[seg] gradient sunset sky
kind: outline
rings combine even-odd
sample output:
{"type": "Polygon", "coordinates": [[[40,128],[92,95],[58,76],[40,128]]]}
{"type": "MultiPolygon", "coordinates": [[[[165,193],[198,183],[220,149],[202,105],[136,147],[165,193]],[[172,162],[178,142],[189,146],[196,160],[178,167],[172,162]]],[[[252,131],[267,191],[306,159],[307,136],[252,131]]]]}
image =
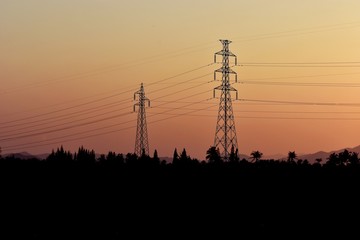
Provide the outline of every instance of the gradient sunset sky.
{"type": "Polygon", "coordinates": [[[260,150],[266,156],[280,153],[286,155],[288,151],[295,151],[299,154],[322,150],[327,151],[360,145],[360,64],[354,63],[341,65],[345,62],[360,62],[360,0],[231,0],[217,1],[211,0],[153,1],[96,0],[0,0],[0,146],[4,153],[26,151],[36,154],[49,152],[62,144],[66,150],[74,151],[82,145],[99,153],[114,151],[120,153],[134,152],[134,146],[137,114],[132,112],[133,94],[144,83],[146,95],[151,101],[151,108],[147,109],[148,130],[151,155],[156,147],[160,156],[171,156],[175,147],[180,151],[185,147],[190,156],[204,159],[206,150],[213,144],[219,99],[212,99],[212,89],[221,83],[213,81],[213,73],[220,65],[212,64],[213,54],[222,48],[219,39],[231,39],[230,50],[238,56],[238,63],[245,65],[232,68],[238,73],[239,83],[232,85],[239,91],[239,98],[248,100],[233,102],[239,148],[240,153],[247,154],[254,150],[260,150]],[[312,66],[253,66],[248,63],[308,63],[312,66]],[[311,63],[342,62],[336,65],[315,67],[311,63]],[[298,102],[326,104],[299,104],[298,102]],[[338,105],[326,103],[346,103],[338,105]]]}

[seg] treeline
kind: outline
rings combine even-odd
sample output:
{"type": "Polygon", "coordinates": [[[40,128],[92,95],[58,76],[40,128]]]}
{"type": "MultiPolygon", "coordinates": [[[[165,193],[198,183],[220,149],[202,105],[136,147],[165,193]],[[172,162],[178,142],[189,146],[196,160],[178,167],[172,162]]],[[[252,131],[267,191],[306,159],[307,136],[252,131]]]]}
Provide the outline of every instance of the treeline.
{"type": "Polygon", "coordinates": [[[314,163],[309,163],[308,159],[299,159],[294,151],[289,151],[286,159],[277,160],[273,159],[268,159],[262,160],[263,153],[256,151],[251,152],[250,159],[240,159],[239,156],[238,151],[232,148],[227,160],[224,161],[219,152],[219,150],[214,147],[210,147],[206,153],[206,161],[190,157],[185,148],[179,154],[176,147],[174,151],[172,161],[160,160],[156,148],[152,156],[146,155],[144,152],[140,157],[133,153],[128,153],[125,155],[121,153],[118,154],[111,151],[106,154],[102,154],[98,157],[94,150],[85,149],[82,145],[75,154],[65,150],[62,146],[56,150],[52,150],[51,154],[45,159],[32,158],[32,159],[23,160],[12,155],[2,158],[0,149],[0,159],[3,163],[9,161],[17,164],[21,162],[27,162],[34,163],[38,161],[41,161],[50,165],[54,164],[63,165],[69,164],[83,166],[97,165],[97,166],[113,164],[117,165],[130,164],[139,166],[142,165],[147,166],[152,165],[154,166],[159,165],[166,166],[164,165],[183,166],[187,165],[191,166],[212,164],[221,165],[241,163],[244,164],[249,163],[258,164],[265,161],[268,163],[264,165],[279,164],[290,164],[291,166],[298,165],[311,165],[315,167],[331,167],[338,166],[342,167],[349,166],[358,166],[360,162],[359,154],[355,152],[351,152],[346,149],[339,153],[331,153],[324,163],[323,159],[316,159],[314,163]]]}
{"type": "Polygon", "coordinates": [[[250,233],[252,237],[281,236],[290,231],[298,236],[303,232],[307,238],[312,231],[339,231],[346,232],[357,228],[360,223],[359,197],[360,169],[358,154],[347,151],[330,155],[326,162],[317,161],[311,164],[307,161],[298,159],[295,152],[290,152],[286,160],[261,160],[262,154],[258,151],[253,151],[251,160],[239,159],[237,152],[232,150],[228,161],[224,162],[215,148],[209,148],[206,155],[207,161],[200,161],[189,156],[185,149],[179,152],[175,149],[172,161],[166,162],[159,159],[157,151],[151,156],[129,153],[125,155],[112,152],[104,155],[97,156],[94,151],[80,147],[76,153],[72,153],[60,147],[43,160],[34,159],[22,160],[10,157],[2,158],[0,162],[1,218],[2,222],[0,234],[7,236],[2,239],[10,239],[8,233],[16,239],[66,239],[79,238],[112,239],[131,238],[158,237],[174,238],[207,237],[231,238],[244,237],[250,233]]]}

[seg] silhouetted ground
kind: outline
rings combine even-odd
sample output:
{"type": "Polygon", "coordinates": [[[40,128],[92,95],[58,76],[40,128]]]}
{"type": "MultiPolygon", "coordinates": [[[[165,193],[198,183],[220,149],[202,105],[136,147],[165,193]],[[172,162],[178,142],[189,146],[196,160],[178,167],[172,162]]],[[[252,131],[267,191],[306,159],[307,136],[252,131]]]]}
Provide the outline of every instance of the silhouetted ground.
{"type": "Polygon", "coordinates": [[[308,237],[310,233],[327,234],[338,232],[343,235],[359,228],[359,198],[360,169],[358,165],[350,166],[324,166],[271,161],[207,164],[191,161],[165,165],[149,158],[137,160],[101,161],[49,160],[45,161],[8,159],[0,161],[1,219],[1,231],[2,239],[64,239],[77,238],[114,239],[148,237],[180,238],[207,237],[236,238],[248,236],[259,237],[282,236],[291,238],[301,236],[308,237]]]}

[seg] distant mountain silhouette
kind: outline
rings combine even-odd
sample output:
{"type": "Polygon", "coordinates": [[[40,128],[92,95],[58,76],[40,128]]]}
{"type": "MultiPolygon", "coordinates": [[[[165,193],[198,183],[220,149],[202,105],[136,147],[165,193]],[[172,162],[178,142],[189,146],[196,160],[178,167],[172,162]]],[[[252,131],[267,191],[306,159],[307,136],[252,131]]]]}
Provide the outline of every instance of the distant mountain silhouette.
{"type": "Polygon", "coordinates": [[[239,156],[240,160],[244,159],[249,160],[250,158],[251,157],[245,154],[241,154],[240,152],[239,156]]]}
{"type": "Polygon", "coordinates": [[[288,157],[286,155],[279,153],[278,154],[266,155],[263,156],[262,159],[272,159],[276,160],[285,159],[288,157]]]}
{"type": "Polygon", "coordinates": [[[344,151],[346,149],[349,151],[353,152],[360,153],[360,145],[352,148],[343,148],[339,150],[329,151],[331,152],[320,151],[315,153],[309,154],[300,155],[298,158],[303,160],[307,159],[310,163],[314,163],[316,160],[321,158],[322,159],[322,163],[325,163],[330,154],[335,153],[337,154],[344,151]]]}
{"type": "Polygon", "coordinates": [[[27,152],[20,152],[18,153],[14,153],[4,154],[3,157],[14,156],[16,158],[22,159],[25,160],[35,158],[42,160],[47,158],[49,154],[47,153],[34,155],[27,152]]]}
{"type": "MultiPolygon", "coordinates": [[[[42,160],[46,159],[50,154],[49,153],[37,154],[33,154],[26,152],[21,152],[17,153],[13,153],[3,154],[3,157],[14,156],[16,158],[22,159],[25,160],[35,158],[42,160]]],[[[98,158],[102,155],[98,153],[97,153],[95,154],[96,158],[98,158]]]]}

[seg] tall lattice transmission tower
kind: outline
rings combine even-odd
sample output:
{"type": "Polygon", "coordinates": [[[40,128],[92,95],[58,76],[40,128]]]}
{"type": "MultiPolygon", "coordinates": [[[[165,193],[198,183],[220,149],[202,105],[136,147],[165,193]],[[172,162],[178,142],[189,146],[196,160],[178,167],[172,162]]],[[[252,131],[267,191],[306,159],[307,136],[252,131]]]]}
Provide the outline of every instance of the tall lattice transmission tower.
{"type": "Polygon", "coordinates": [[[237,74],[230,68],[229,63],[229,57],[235,57],[235,65],[237,65],[237,58],[234,54],[229,51],[229,44],[232,42],[228,40],[220,40],[224,48],[220,51],[215,53],[214,58],[215,64],[217,55],[222,55],[222,67],[214,71],[214,80],[216,80],[217,73],[222,73],[222,82],[220,86],[214,88],[214,98],[215,96],[215,90],[221,90],[221,93],[219,107],[217,122],[215,135],[214,146],[219,149],[221,155],[224,160],[228,160],[231,152],[231,148],[238,149],[237,139],[235,125],[234,116],[232,106],[231,90],[236,92],[236,99],[238,98],[238,94],[236,89],[231,86],[230,80],[230,76],[232,73],[235,77],[235,81],[237,82],[237,74]]]}
{"type": "Polygon", "coordinates": [[[143,83],[141,83],[141,85],[140,90],[134,93],[134,100],[136,100],[136,95],[138,95],[138,103],[135,103],[133,107],[134,107],[134,113],[137,105],[139,109],[138,111],[136,135],[135,146],[135,155],[136,153],[139,157],[140,156],[144,153],[149,156],[149,146],[147,129],[146,116],[145,107],[146,109],[146,102],[148,102],[148,106],[150,106],[150,101],[149,99],[145,97],[145,93],[143,83]]]}

